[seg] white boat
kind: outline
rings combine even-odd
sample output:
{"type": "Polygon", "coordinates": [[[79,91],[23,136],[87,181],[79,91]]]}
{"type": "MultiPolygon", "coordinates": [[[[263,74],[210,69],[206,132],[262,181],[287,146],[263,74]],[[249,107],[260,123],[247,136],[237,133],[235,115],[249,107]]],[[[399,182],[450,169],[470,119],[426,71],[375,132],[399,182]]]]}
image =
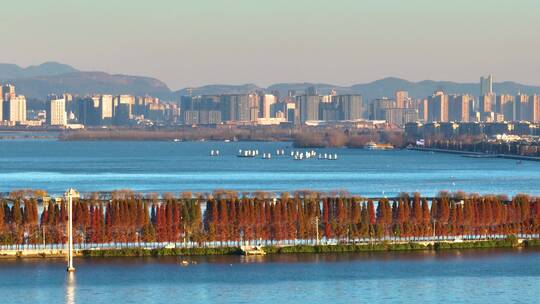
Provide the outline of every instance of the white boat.
{"type": "Polygon", "coordinates": [[[392,145],[388,144],[378,144],[372,141],[370,141],[363,147],[370,150],[389,150],[394,148],[392,145]]]}
{"type": "Polygon", "coordinates": [[[241,150],[241,148],[238,152],[237,156],[240,157],[252,158],[256,157],[257,154],[255,150],[241,150]]]}
{"type": "Polygon", "coordinates": [[[377,148],[377,144],[375,142],[371,141],[367,143],[364,147],[367,149],[372,150],[376,150],[377,148]]]}

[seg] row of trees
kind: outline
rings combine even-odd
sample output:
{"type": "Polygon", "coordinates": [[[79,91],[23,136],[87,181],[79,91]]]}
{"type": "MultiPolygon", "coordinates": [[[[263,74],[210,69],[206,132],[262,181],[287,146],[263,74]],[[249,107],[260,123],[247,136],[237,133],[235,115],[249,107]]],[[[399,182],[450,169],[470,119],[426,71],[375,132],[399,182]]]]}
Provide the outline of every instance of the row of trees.
{"type": "Polygon", "coordinates": [[[362,148],[370,141],[374,141],[378,143],[388,143],[395,147],[404,147],[404,136],[401,130],[388,127],[389,128],[373,129],[361,129],[356,131],[352,131],[348,129],[322,129],[316,130],[308,129],[294,135],[293,141],[293,145],[300,148],[309,147],[307,148],[318,147],[339,147],[362,148]]]}
{"type": "MultiPolygon", "coordinates": [[[[161,200],[145,198],[133,194],[106,201],[89,198],[74,200],[74,242],[79,243],[174,242],[213,242],[217,244],[246,241],[272,241],[330,239],[344,241],[371,238],[438,236],[536,234],[540,233],[540,199],[518,194],[511,200],[498,196],[458,196],[441,193],[438,197],[430,199],[404,194],[398,198],[373,200],[347,196],[296,195],[291,197],[283,193],[280,198],[253,196],[220,195],[202,198],[164,196],[161,200]]],[[[18,198],[14,199],[3,199],[0,205],[0,244],[60,244],[66,241],[67,208],[65,202],[52,202],[39,206],[35,199],[18,198]]]]}

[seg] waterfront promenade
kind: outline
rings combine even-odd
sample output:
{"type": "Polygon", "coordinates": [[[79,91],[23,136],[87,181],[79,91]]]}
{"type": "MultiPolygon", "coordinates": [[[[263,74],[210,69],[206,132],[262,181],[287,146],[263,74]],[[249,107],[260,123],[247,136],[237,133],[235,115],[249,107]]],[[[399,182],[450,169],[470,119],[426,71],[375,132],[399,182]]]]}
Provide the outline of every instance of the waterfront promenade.
{"type": "Polygon", "coordinates": [[[486,153],[480,152],[476,152],[461,150],[444,149],[436,148],[412,147],[409,148],[409,150],[443,153],[463,155],[464,156],[476,158],[494,158],[509,159],[518,160],[535,161],[540,162],[540,157],[533,157],[520,155],[500,154],[486,153]]]}
{"type": "MultiPolygon", "coordinates": [[[[328,252],[334,252],[331,247],[342,246],[397,245],[403,244],[423,246],[416,249],[433,249],[435,244],[461,244],[474,243],[478,244],[483,242],[508,240],[509,236],[505,235],[467,235],[461,236],[404,237],[364,238],[349,240],[326,239],[268,241],[224,242],[226,243],[214,242],[140,242],[118,243],[84,243],[74,244],[74,256],[96,255],[95,252],[104,251],[140,250],[147,251],[164,249],[169,250],[179,250],[191,254],[190,249],[238,249],[244,246],[255,246],[279,248],[292,248],[299,246],[326,247],[328,252]]],[[[23,244],[21,245],[0,245],[0,258],[65,258],[67,254],[67,244],[23,244]]],[[[518,247],[527,241],[540,240],[540,234],[519,234],[511,237],[516,237],[514,246],[518,247]]],[[[497,243],[493,245],[484,246],[487,248],[504,247],[497,243]]],[[[232,250],[226,252],[239,254],[240,250],[236,251],[232,250]]],[[[393,251],[392,247],[387,247],[385,251],[393,251]]],[[[199,255],[208,255],[200,251],[199,255]]],[[[469,247],[465,245],[463,249],[469,247]]],[[[483,246],[474,246],[478,248],[483,246]]]]}

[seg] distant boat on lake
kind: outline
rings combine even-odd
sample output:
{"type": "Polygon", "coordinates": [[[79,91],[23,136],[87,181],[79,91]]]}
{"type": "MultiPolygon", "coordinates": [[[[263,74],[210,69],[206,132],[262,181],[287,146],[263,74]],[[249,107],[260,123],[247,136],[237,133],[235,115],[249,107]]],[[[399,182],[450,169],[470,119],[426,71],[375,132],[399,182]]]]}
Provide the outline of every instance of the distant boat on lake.
{"type": "Polygon", "coordinates": [[[395,148],[390,144],[382,144],[376,143],[373,141],[369,141],[364,147],[365,149],[372,150],[389,150],[395,148]]]}

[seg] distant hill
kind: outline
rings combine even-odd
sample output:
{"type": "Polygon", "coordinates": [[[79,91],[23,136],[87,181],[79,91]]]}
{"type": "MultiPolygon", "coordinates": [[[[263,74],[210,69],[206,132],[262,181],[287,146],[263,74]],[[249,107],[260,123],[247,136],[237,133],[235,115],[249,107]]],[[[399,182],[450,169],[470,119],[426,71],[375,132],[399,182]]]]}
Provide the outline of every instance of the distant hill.
{"type": "MultiPolygon", "coordinates": [[[[288,91],[292,90],[299,94],[305,91],[309,87],[316,87],[320,94],[327,94],[334,88],[338,94],[362,94],[365,100],[371,100],[376,98],[387,97],[392,98],[397,90],[404,90],[409,92],[409,96],[413,98],[424,98],[430,95],[435,91],[440,89],[449,94],[469,94],[475,96],[479,95],[479,83],[461,83],[446,81],[436,81],[428,80],[417,82],[413,82],[398,78],[390,77],[363,84],[357,84],[350,86],[339,86],[330,84],[318,83],[285,83],[273,84],[266,88],[266,92],[278,91],[281,96],[286,96],[288,91]]],[[[494,91],[498,94],[509,94],[514,95],[520,92],[527,94],[540,94],[540,86],[535,86],[525,85],[513,82],[493,83],[494,91]]],[[[245,85],[238,86],[211,85],[192,89],[195,95],[214,94],[220,91],[215,88],[223,88],[223,92],[249,92],[250,88],[245,85]]],[[[187,91],[185,89],[176,92],[177,95],[185,95],[187,91]]]]}
{"type": "MultiPolygon", "coordinates": [[[[462,94],[467,93],[477,97],[479,93],[479,83],[461,83],[446,81],[436,81],[428,80],[417,82],[413,82],[393,77],[386,78],[363,84],[357,84],[350,86],[340,86],[322,83],[277,83],[266,88],[251,84],[233,85],[213,84],[189,89],[185,88],[174,92],[169,89],[166,84],[154,78],[97,72],[80,71],[68,65],[55,62],[48,62],[39,65],[22,68],[13,64],[0,64],[0,83],[9,82],[15,84],[19,93],[31,98],[44,99],[48,94],[69,92],[74,94],[83,95],[104,93],[115,94],[149,95],[168,100],[179,100],[181,95],[188,95],[190,90],[192,95],[235,94],[239,94],[262,90],[269,92],[278,91],[281,96],[286,96],[290,89],[302,94],[310,85],[316,87],[321,94],[326,94],[334,89],[340,94],[362,94],[365,100],[369,100],[386,96],[393,97],[396,90],[406,90],[412,98],[424,98],[430,95],[436,90],[441,89],[450,94],[462,94]]],[[[494,91],[498,94],[514,94],[521,92],[528,94],[540,94],[540,86],[525,85],[513,82],[494,83],[494,91]]]]}
{"type": "Polygon", "coordinates": [[[49,76],[41,76],[16,79],[12,81],[15,84],[17,92],[32,98],[43,98],[49,94],[54,93],[60,94],[66,92],[83,96],[91,94],[130,94],[138,96],[150,95],[166,99],[171,99],[171,92],[167,85],[157,79],[145,77],[122,75],[113,75],[102,72],[75,72],[65,74],[49,76]]]}
{"type": "MultiPolygon", "coordinates": [[[[426,80],[418,82],[412,82],[397,78],[386,78],[365,84],[360,84],[351,86],[352,91],[360,93],[369,99],[377,98],[385,96],[392,98],[397,90],[404,90],[408,92],[410,97],[417,98],[424,98],[430,95],[437,90],[442,90],[449,94],[469,94],[475,96],[479,96],[479,83],[461,83],[446,81],[438,81],[426,80]]],[[[493,83],[493,89],[496,94],[509,94],[514,95],[520,92],[527,94],[540,94],[540,86],[532,86],[520,84],[512,82],[493,83]]]]}
{"type": "Polygon", "coordinates": [[[78,72],[78,70],[68,65],[55,62],[47,62],[42,64],[34,66],[30,66],[26,68],[21,68],[20,66],[13,64],[6,64],[0,63],[0,79],[4,80],[11,79],[26,78],[30,77],[43,76],[48,76],[64,74],[69,73],[78,72]]]}
{"type": "Polygon", "coordinates": [[[13,83],[16,87],[17,92],[30,98],[44,99],[48,95],[52,93],[60,94],[66,92],[83,96],[91,94],[107,93],[112,94],[129,94],[141,96],[148,95],[159,97],[167,100],[173,98],[172,92],[165,83],[153,78],[127,75],[113,75],[103,72],[88,72],[80,71],[68,65],[53,62],[49,62],[40,65],[23,68],[13,64],[0,64],[0,82],[4,83],[8,82],[13,83]]]}

